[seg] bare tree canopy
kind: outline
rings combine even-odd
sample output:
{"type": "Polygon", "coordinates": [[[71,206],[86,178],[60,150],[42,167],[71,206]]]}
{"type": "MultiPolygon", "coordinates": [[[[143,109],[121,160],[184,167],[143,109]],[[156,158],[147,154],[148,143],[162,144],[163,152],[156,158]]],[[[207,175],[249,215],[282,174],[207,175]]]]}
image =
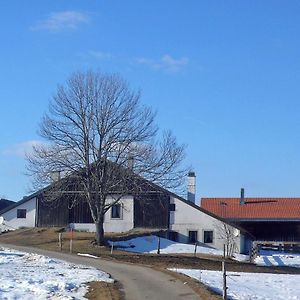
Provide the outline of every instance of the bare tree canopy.
{"type": "Polygon", "coordinates": [[[40,135],[45,141],[44,145],[35,146],[33,153],[28,158],[28,169],[30,174],[34,176],[35,182],[44,186],[52,182],[54,174],[62,174],[61,186],[59,190],[67,189],[63,186],[71,178],[74,202],[77,198],[75,190],[87,201],[94,221],[96,225],[98,243],[103,242],[103,222],[105,212],[123,196],[137,192],[139,188],[140,178],[144,178],[150,183],[157,184],[168,189],[176,189],[182,184],[186,170],[180,168],[184,155],[184,146],[178,145],[174,136],[169,132],[159,135],[157,127],[154,122],[155,115],[151,109],[140,104],[140,93],[131,90],[126,81],[117,75],[90,71],[85,73],[76,73],[70,76],[65,85],[59,86],[49,105],[49,111],[44,115],[40,127],[40,135]],[[107,196],[114,196],[114,202],[107,203],[107,196]],[[162,136],[161,140],[157,140],[158,136],[162,136]]]}

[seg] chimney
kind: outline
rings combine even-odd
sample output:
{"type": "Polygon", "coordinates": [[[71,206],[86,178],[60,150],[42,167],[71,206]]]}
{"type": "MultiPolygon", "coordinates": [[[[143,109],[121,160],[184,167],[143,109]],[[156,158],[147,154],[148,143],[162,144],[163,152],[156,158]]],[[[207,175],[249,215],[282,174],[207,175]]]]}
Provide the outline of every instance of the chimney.
{"type": "Polygon", "coordinates": [[[240,205],[244,205],[245,203],[244,192],[244,188],[241,188],[240,203],[240,205]]]}
{"type": "Polygon", "coordinates": [[[129,170],[133,170],[134,166],[134,159],[133,155],[129,154],[131,155],[128,155],[128,168],[129,170]]]}
{"type": "Polygon", "coordinates": [[[187,200],[195,204],[196,185],[196,179],[195,172],[190,171],[188,174],[188,185],[187,200]]]}
{"type": "Polygon", "coordinates": [[[52,182],[56,182],[60,180],[61,178],[61,172],[59,171],[52,171],[50,175],[52,182]]]}

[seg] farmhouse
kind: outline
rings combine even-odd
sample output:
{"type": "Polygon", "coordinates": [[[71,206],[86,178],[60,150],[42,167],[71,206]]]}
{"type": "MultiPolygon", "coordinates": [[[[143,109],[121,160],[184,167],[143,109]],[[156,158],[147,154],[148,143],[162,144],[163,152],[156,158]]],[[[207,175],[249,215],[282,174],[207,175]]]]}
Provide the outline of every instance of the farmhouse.
{"type": "MultiPolygon", "coordinates": [[[[191,243],[200,242],[218,249],[222,249],[228,238],[224,233],[224,226],[229,227],[234,234],[233,239],[236,252],[248,253],[251,245],[249,237],[245,232],[227,222],[223,222],[222,218],[216,216],[209,212],[205,211],[194,203],[195,199],[195,174],[190,172],[188,181],[189,183],[188,200],[181,197],[156,185],[152,185],[153,189],[151,191],[143,192],[139,195],[129,195],[122,197],[120,201],[109,209],[105,215],[104,222],[104,228],[105,232],[126,232],[136,228],[151,229],[157,229],[165,231],[170,239],[184,243],[191,243]]],[[[12,230],[25,227],[71,226],[76,230],[95,231],[95,227],[87,204],[84,200],[72,206],[70,196],[64,196],[58,203],[58,205],[52,206],[43,200],[44,193],[47,192],[48,187],[29,196],[1,211],[0,214],[4,219],[4,224],[1,225],[2,230],[12,230]]],[[[113,199],[107,199],[108,202],[113,199]]]]}
{"type": "Polygon", "coordinates": [[[201,198],[201,207],[206,211],[214,214],[225,220],[243,228],[253,235],[257,241],[297,242],[300,242],[300,198],[244,198],[244,191],[242,188],[240,198],[201,198]]]}

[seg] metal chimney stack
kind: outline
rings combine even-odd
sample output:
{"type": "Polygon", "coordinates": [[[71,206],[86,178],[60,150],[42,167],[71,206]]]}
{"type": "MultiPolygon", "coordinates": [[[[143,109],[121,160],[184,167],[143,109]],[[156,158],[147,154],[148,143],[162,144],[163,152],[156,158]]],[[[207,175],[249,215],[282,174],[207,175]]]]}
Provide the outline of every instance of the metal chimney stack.
{"type": "Polygon", "coordinates": [[[195,204],[196,185],[196,179],[195,172],[192,172],[192,171],[188,173],[188,185],[187,200],[195,204]]]}
{"type": "Polygon", "coordinates": [[[244,189],[245,188],[241,188],[240,203],[240,205],[244,205],[245,204],[244,189]]]}

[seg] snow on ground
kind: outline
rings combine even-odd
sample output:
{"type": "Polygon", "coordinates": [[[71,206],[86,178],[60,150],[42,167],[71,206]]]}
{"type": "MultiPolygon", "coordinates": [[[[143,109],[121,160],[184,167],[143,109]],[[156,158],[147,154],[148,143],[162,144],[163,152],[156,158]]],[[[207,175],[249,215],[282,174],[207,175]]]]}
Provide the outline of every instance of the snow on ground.
{"type": "Polygon", "coordinates": [[[78,256],[80,256],[92,258],[98,259],[100,257],[92,255],[91,254],[81,253],[77,253],[78,256]]]}
{"type": "Polygon", "coordinates": [[[269,251],[264,250],[260,250],[260,255],[255,258],[255,262],[257,265],[266,266],[287,266],[300,268],[300,254],[278,252],[269,250],[269,251]]]}
{"type": "MultiPolygon", "coordinates": [[[[300,275],[279,274],[257,273],[246,273],[228,272],[227,283],[229,299],[238,300],[294,300],[300,300],[300,284],[299,286],[300,275]]],[[[203,283],[208,286],[213,290],[222,295],[222,272],[218,271],[199,270],[187,269],[170,269],[173,271],[185,274],[203,283]]]]}
{"type": "MultiPolygon", "coordinates": [[[[139,237],[124,241],[118,241],[113,243],[114,247],[127,251],[131,252],[142,253],[157,253],[158,241],[158,237],[153,235],[147,236],[139,237]]],[[[160,238],[160,253],[163,254],[188,253],[194,253],[195,245],[189,244],[185,244],[172,241],[164,238],[160,238]]],[[[210,247],[209,247],[204,244],[200,244],[202,245],[197,246],[197,253],[207,254],[214,255],[223,256],[223,251],[210,247]]],[[[247,260],[249,257],[245,255],[235,254],[235,258],[238,260],[243,261],[247,260]]],[[[112,245],[111,241],[108,242],[112,245]]]]}
{"type": "Polygon", "coordinates": [[[4,248],[0,248],[0,299],[5,299],[10,300],[14,299],[31,300],[53,299],[57,300],[68,299],[83,299],[87,291],[87,287],[84,283],[95,281],[100,281],[113,282],[109,275],[97,269],[80,265],[76,265],[65,262],[61,260],[53,259],[41,255],[30,253],[26,253],[4,248]]]}

